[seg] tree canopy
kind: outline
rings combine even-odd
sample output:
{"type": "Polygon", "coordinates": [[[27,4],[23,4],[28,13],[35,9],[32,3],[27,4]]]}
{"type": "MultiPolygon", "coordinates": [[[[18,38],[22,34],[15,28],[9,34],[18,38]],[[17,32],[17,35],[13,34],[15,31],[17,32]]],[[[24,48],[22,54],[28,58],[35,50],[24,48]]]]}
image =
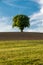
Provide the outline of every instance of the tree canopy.
{"type": "Polygon", "coordinates": [[[30,18],[28,16],[24,15],[17,15],[13,17],[13,22],[12,26],[15,27],[15,26],[20,27],[18,28],[22,31],[20,32],[23,32],[23,30],[25,27],[29,27],[30,25],[30,21],[29,20],[30,18]]]}

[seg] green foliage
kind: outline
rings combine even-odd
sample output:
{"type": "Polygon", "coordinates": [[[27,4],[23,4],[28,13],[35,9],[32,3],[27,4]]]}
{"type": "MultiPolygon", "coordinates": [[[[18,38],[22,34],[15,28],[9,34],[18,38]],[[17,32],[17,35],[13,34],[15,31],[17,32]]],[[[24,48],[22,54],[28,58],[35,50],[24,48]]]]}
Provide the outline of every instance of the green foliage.
{"type": "Polygon", "coordinates": [[[19,27],[19,28],[22,32],[25,27],[29,27],[30,25],[29,19],[30,19],[28,16],[24,15],[15,15],[17,16],[13,17],[13,25],[11,26],[15,27],[15,26],[19,27]]]}

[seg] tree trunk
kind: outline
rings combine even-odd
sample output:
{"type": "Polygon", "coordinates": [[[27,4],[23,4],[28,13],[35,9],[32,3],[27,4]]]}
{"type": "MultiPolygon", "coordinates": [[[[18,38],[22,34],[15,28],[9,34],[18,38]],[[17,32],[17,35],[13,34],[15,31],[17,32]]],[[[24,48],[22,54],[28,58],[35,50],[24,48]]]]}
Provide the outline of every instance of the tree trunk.
{"type": "Polygon", "coordinates": [[[23,30],[20,31],[23,32],[23,30]]]}

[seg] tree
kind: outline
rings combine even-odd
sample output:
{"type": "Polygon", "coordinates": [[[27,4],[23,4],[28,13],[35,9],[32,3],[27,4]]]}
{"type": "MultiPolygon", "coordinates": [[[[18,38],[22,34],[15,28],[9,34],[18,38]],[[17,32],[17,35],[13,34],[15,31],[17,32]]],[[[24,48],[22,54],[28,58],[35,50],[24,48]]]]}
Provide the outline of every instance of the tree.
{"type": "Polygon", "coordinates": [[[12,27],[16,27],[14,26],[20,27],[18,28],[22,31],[20,32],[23,32],[23,30],[25,27],[29,27],[30,25],[30,21],[29,20],[30,18],[28,16],[24,15],[15,15],[17,16],[13,17],[13,22],[12,27]]]}

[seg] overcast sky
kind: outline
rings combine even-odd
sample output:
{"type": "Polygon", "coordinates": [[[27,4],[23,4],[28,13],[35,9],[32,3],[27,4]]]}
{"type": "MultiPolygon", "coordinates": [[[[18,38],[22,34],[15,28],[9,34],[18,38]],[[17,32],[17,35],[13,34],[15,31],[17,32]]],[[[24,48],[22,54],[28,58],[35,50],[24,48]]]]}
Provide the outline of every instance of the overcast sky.
{"type": "Polygon", "coordinates": [[[12,28],[12,20],[13,16],[17,15],[18,14],[24,14],[30,17],[30,28],[25,28],[24,31],[27,32],[42,32],[43,34],[43,0],[0,0],[0,32],[14,32],[12,31],[16,32],[20,31],[19,28],[14,27],[16,28],[12,28]]]}

